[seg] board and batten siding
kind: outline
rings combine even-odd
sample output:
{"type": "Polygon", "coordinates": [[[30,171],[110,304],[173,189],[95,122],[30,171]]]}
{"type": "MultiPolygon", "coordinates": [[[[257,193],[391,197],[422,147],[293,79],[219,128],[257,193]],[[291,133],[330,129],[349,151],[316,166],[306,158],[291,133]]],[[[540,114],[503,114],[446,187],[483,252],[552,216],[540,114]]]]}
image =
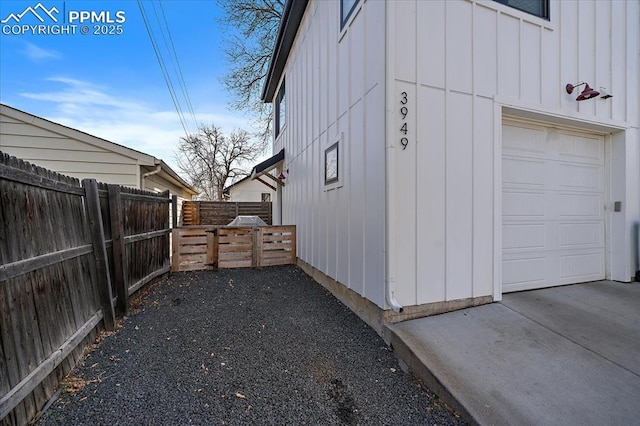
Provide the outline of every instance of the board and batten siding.
{"type": "MultiPolygon", "coordinates": [[[[287,125],[274,143],[274,153],[285,147],[286,156],[283,169],[288,171],[286,185],[278,195],[283,197],[282,224],[296,224],[298,239],[298,256],[302,260],[381,307],[384,307],[385,271],[385,117],[385,68],[384,55],[385,33],[385,2],[371,1],[361,4],[347,28],[341,31],[339,19],[340,2],[313,0],[308,5],[285,68],[287,125]],[[326,191],[324,183],[324,149],[340,140],[340,187],[326,191]]],[[[278,219],[276,200],[274,210],[278,219]]]]}
{"type": "MultiPolygon", "coordinates": [[[[574,118],[576,128],[595,122],[601,130],[609,125],[619,131],[608,136],[613,163],[611,194],[625,202],[625,213],[611,217],[612,232],[621,234],[611,247],[620,254],[612,263],[612,277],[619,271],[628,278],[632,272],[632,247],[630,238],[633,221],[640,217],[640,183],[638,48],[639,3],[635,1],[550,1],[551,20],[547,21],[495,2],[466,0],[432,1],[387,1],[387,123],[387,142],[391,150],[387,167],[390,190],[387,195],[389,206],[389,278],[398,301],[402,306],[491,295],[499,299],[500,266],[496,259],[501,245],[499,227],[501,211],[498,192],[501,188],[500,159],[503,106],[560,118],[567,124],[574,118]],[[596,89],[604,85],[615,97],[578,102],[574,99],[584,87],[569,96],[564,90],[565,84],[586,81],[596,89]],[[399,130],[405,121],[408,126],[408,146],[403,150],[399,143],[402,136],[399,130]],[[399,114],[403,92],[407,93],[408,116],[404,121],[399,114]]],[[[354,39],[364,37],[362,18],[357,16],[347,34],[354,39]]],[[[377,2],[367,1],[364,10],[374,9],[377,2]]],[[[377,125],[367,120],[367,129],[377,125]]]]}
{"type": "Polygon", "coordinates": [[[0,114],[0,150],[16,157],[54,171],[80,179],[93,178],[99,181],[138,188],[140,184],[139,168],[137,160],[112,151],[75,139],[9,116],[0,114]]]}

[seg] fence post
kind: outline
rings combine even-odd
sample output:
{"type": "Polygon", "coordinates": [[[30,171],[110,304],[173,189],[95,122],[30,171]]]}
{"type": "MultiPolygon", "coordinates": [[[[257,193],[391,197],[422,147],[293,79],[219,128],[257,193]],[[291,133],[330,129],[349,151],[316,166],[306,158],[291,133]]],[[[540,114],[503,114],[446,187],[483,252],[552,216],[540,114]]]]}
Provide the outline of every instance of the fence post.
{"type": "MultiPolygon", "coordinates": [[[[167,202],[162,204],[163,209],[165,205],[167,209],[164,222],[162,226],[164,230],[168,230],[170,232],[171,228],[171,224],[170,211],[173,207],[173,202],[172,197],[169,190],[165,190],[158,195],[167,199],[167,202]]],[[[162,253],[163,258],[162,263],[164,267],[170,266],[170,261],[172,253],[171,242],[171,238],[170,233],[166,233],[162,238],[166,240],[166,252],[162,253]]]]}
{"type": "Polygon", "coordinates": [[[258,268],[262,268],[263,236],[263,227],[253,227],[253,250],[252,267],[258,268]]]}
{"type": "Polygon", "coordinates": [[[177,207],[177,195],[172,195],[172,228],[177,228],[178,224],[177,207]]]}
{"type": "Polygon", "coordinates": [[[181,243],[180,234],[180,229],[175,227],[172,231],[172,245],[171,268],[171,272],[180,272],[180,261],[181,263],[180,254],[180,241],[181,243]]]}
{"type": "Polygon", "coordinates": [[[126,315],[128,310],[128,284],[126,280],[127,275],[126,270],[125,253],[122,200],[121,196],[120,187],[116,185],[108,184],[109,208],[111,220],[114,273],[113,277],[117,296],[117,307],[118,311],[126,315]]]}
{"type": "Polygon", "coordinates": [[[292,264],[297,264],[297,228],[294,224],[291,228],[291,235],[292,247],[291,245],[292,252],[291,257],[292,255],[292,264]]]}
{"type": "Polygon", "coordinates": [[[213,242],[211,263],[213,264],[213,269],[216,270],[218,269],[219,259],[219,228],[215,227],[213,231],[213,242]]]}
{"type": "Polygon", "coordinates": [[[206,235],[207,242],[206,265],[211,267],[211,269],[217,269],[218,255],[218,246],[216,236],[217,232],[217,228],[205,231],[206,235]]]}
{"type": "Polygon", "coordinates": [[[104,232],[97,183],[95,179],[82,179],[82,185],[85,191],[86,202],[94,255],[98,289],[102,305],[104,325],[107,330],[111,331],[115,329],[115,313],[112,301],[111,280],[108,265],[108,259],[106,250],[104,232]]]}

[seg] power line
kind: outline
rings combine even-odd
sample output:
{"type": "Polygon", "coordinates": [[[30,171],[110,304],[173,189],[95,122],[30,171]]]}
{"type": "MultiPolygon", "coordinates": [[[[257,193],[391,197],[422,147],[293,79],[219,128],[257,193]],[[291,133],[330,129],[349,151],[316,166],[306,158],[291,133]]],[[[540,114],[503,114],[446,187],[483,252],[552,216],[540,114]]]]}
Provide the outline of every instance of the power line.
{"type": "Polygon", "coordinates": [[[162,0],[157,0],[160,6],[161,12],[167,32],[175,61],[177,67],[177,71],[179,82],[183,91],[183,95],[186,100],[187,105],[190,112],[196,128],[198,127],[198,123],[196,117],[190,98],[184,78],[180,64],[170,30],[166,17],[162,3],[162,0]]]}
{"type": "Polygon", "coordinates": [[[138,0],[138,5],[148,34],[156,56],[156,58],[163,74],[167,87],[169,91],[177,113],[186,136],[188,137],[189,135],[183,113],[168,72],[165,65],[150,27],[142,1],[143,0],[138,0]]]}

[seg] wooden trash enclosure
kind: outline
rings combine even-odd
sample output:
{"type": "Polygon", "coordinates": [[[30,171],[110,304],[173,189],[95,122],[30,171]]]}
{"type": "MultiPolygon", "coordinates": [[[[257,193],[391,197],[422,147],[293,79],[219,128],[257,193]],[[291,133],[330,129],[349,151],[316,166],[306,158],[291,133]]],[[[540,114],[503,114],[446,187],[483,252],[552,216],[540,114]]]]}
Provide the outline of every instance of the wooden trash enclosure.
{"type": "Polygon", "coordinates": [[[258,267],[292,264],[297,263],[296,246],[296,226],[230,227],[200,226],[193,226],[173,229],[173,244],[172,271],[177,272],[183,271],[254,267],[258,267]]]}
{"type": "Polygon", "coordinates": [[[254,238],[254,229],[260,228],[221,228],[214,230],[214,244],[209,248],[212,252],[213,259],[217,259],[217,268],[245,268],[254,266],[254,246],[256,242],[254,238]]]}
{"type": "MultiPolygon", "coordinates": [[[[191,226],[187,227],[174,228],[172,231],[172,272],[177,272],[199,270],[213,270],[214,259],[208,256],[208,246],[213,243],[207,240],[213,240],[213,235],[210,231],[214,230],[216,226],[191,226]]],[[[213,255],[210,252],[209,256],[213,255]]]]}
{"type": "Polygon", "coordinates": [[[258,236],[259,240],[256,246],[258,249],[257,253],[258,257],[256,266],[270,266],[290,264],[295,264],[297,260],[296,251],[296,226],[271,226],[269,227],[261,227],[258,236]]]}

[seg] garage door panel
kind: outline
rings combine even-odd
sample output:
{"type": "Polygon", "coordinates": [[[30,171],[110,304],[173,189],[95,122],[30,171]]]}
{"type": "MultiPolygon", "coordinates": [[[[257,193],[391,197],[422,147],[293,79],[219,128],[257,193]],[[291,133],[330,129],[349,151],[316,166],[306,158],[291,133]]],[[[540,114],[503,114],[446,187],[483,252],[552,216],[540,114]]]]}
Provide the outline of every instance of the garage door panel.
{"type": "Polygon", "coordinates": [[[585,163],[591,163],[604,165],[604,145],[599,137],[593,138],[586,136],[579,136],[571,134],[560,134],[558,142],[558,154],[560,158],[574,162],[585,163]]]}
{"type": "Polygon", "coordinates": [[[503,260],[503,286],[518,284],[528,284],[537,283],[542,285],[546,280],[546,272],[549,268],[547,257],[543,256],[509,259],[503,260]]]}
{"type": "Polygon", "coordinates": [[[517,157],[507,157],[503,159],[503,175],[506,177],[502,184],[506,186],[517,185],[526,185],[536,187],[543,187],[545,184],[545,162],[541,160],[535,160],[517,157]]]}
{"type": "Polygon", "coordinates": [[[568,163],[560,163],[558,166],[558,187],[562,189],[592,191],[599,191],[601,188],[601,183],[603,179],[602,172],[603,172],[602,167],[595,165],[579,165],[568,163]]]}
{"type": "Polygon", "coordinates": [[[523,192],[505,191],[503,194],[503,219],[526,218],[535,218],[539,219],[545,215],[545,195],[542,191],[532,192],[523,192]]]}
{"type": "Polygon", "coordinates": [[[546,148],[546,133],[544,129],[536,129],[508,126],[503,127],[503,152],[506,154],[523,154],[530,158],[535,158],[536,156],[545,157],[546,148]]]}
{"type": "Polygon", "coordinates": [[[590,248],[604,246],[604,231],[599,222],[593,222],[591,223],[561,223],[559,226],[559,248],[567,249],[590,248]]]}
{"type": "Polygon", "coordinates": [[[549,128],[545,130],[524,127],[505,125],[503,129],[502,236],[502,261],[503,292],[546,287],[600,279],[604,279],[605,251],[604,214],[604,145],[602,137],[582,136],[549,128]]]}
{"type": "Polygon", "coordinates": [[[602,197],[600,194],[580,193],[558,193],[558,202],[559,218],[569,218],[567,217],[586,219],[584,218],[596,219],[601,218],[604,210],[602,197]]]}
{"type": "Polygon", "coordinates": [[[602,279],[600,278],[604,273],[604,252],[602,249],[591,252],[569,254],[560,256],[560,277],[564,279],[573,279],[574,282],[602,279]]]}
{"type": "Polygon", "coordinates": [[[536,249],[545,249],[545,227],[544,223],[534,223],[532,224],[515,224],[509,225],[505,224],[503,228],[503,249],[506,250],[511,251],[519,249],[525,249],[529,250],[536,249]]]}

